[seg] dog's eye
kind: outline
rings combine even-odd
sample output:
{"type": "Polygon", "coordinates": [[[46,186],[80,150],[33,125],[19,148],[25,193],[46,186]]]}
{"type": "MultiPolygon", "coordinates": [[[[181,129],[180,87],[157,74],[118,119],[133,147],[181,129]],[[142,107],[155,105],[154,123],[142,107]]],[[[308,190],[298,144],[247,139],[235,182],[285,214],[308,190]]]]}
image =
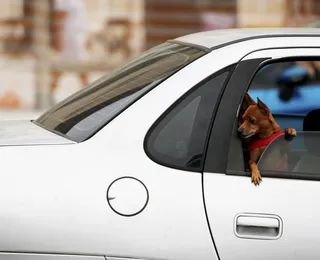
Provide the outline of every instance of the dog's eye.
{"type": "Polygon", "coordinates": [[[248,119],[250,120],[248,120],[250,124],[255,124],[255,120],[251,118],[248,119]]]}

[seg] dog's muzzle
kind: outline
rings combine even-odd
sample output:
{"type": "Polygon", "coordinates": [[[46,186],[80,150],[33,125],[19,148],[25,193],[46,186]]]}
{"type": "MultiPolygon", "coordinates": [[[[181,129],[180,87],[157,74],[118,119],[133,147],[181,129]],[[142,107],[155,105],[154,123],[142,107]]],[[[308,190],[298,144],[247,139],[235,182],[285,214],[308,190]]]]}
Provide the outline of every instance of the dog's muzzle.
{"type": "Polygon", "coordinates": [[[248,138],[254,135],[254,133],[248,133],[244,132],[244,129],[242,128],[238,128],[237,131],[240,137],[246,139],[244,138],[248,138]]]}

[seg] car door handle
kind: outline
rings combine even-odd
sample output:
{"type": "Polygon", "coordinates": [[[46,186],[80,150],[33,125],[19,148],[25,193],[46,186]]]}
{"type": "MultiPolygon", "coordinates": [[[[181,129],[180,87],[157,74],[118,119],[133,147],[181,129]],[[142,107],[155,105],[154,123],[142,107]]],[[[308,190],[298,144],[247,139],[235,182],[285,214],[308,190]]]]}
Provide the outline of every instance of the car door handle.
{"type": "Polygon", "coordinates": [[[278,215],[264,214],[241,213],[235,216],[234,223],[234,232],[236,236],[240,238],[255,239],[263,239],[272,240],[279,239],[282,234],[282,220],[278,215]]]}

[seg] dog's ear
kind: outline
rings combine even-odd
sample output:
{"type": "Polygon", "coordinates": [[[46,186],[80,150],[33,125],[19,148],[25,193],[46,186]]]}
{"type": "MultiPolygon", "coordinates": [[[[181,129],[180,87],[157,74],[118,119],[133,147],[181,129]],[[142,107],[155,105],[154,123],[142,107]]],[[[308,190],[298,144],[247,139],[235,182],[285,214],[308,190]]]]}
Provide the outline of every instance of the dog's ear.
{"type": "Polygon", "coordinates": [[[250,105],[256,105],[256,103],[247,92],[245,92],[243,100],[240,111],[243,113],[245,112],[250,105]]]}
{"type": "Polygon", "coordinates": [[[244,96],[239,112],[239,124],[240,126],[243,122],[242,117],[245,112],[250,105],[256,105],[256,103],[247,92],[245,92],[244,96]]]}
{"type": "Polygon", "coordinates": [[[270,111],[268,107],[258,98],[257,97],[258,103],[257,101],[257,105],[262,115],[267,116],[268,116],[270,111]]]}

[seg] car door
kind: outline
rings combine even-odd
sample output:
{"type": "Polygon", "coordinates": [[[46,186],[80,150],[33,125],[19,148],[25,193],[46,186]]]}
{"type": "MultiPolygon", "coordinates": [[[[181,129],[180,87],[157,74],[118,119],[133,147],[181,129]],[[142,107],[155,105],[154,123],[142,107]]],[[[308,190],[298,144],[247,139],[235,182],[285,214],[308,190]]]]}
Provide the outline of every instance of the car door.
{"type": "Polygon", "coordinates": [[[241,143],[236,133],[238,125],[237,114],[244,92],[247,91],[257,70],[266,64],[282,61],[294,61],[314,59],[320,60],[320,48],[281,48],[256,51],[244,57],[231,77],[219,107],[212,131],[207,153],[203,181],[204,198],[208,220],[217,251],[221,260],[236,259],[316,259],[320,257],[320,249],[318,245],[320,241],[320,215],[318,198],[320,194],[319,169],[316,174],[312,176],[306,172],[275,172],[271,173],[260,169],[263,179],[261,186],[254,186],[250,179],[250,172],[244,170],[244,161],[241,143]]]}

